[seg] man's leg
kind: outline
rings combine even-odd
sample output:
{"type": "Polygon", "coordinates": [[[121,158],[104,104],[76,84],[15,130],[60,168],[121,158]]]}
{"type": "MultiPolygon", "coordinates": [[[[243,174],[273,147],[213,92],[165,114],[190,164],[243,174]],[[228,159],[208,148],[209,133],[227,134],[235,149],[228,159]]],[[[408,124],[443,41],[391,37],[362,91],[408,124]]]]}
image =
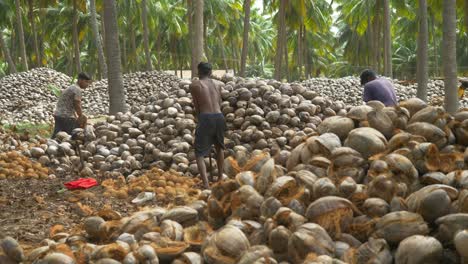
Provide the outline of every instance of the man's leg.
{"type": "Polygon", "coordinates": [[[196,159],[198,170],[201,178],[203,182],[205,188],[208,189],[209,187],[209,185],[207,177],[206,167],[203,155],[199,156],[197,156],[196,159]]]}
{"type": "Polygon", "coordinates": [[[218,145],[216,145],[216,152],[217,158],[216,158],[218,170],[218,179],[216,180],[220,181],[222,178],[223,173],[224,169],[224,152],[222,147],[218,145]]]}
{"type": "Polygon", "coordinates": [[[55,139],[57,133],[60,132],[60,122],[57,117],[54,116],[54,129],[53,133],[51,137],[53,139],[55,139]]]}

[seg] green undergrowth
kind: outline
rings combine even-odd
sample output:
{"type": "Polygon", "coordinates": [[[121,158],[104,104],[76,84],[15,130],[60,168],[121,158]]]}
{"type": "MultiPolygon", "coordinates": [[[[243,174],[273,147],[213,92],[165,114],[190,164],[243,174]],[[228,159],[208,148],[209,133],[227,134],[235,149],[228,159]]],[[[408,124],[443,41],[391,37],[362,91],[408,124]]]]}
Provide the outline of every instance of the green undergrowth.
{"type": "Polygon", "coordinates": [[[3,125],[2,128],[7,132],[13,132],[19,134],[25,135],[29,135],[31,137],[35,137],[33,136],[39,135],[43,137],[48,137],[52,134],[53,126],[52,124],[45,123],[37,124],[26,122],[22,122],[24,123],[13,124],[3,125]]]}

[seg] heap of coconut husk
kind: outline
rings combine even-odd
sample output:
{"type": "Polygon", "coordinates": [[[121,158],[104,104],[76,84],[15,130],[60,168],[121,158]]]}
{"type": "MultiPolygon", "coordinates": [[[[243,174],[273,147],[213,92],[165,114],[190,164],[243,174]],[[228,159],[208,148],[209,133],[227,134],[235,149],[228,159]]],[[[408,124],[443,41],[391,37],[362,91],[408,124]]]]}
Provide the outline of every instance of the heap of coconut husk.
{"type": "MultiPolygon", "coordinates": [[[[64,74],[48,68],[36,68],[29,71],[8,75],[0,79],[0,124],[14,124],[23,122],[36,123],[51,122],[58,98],[55,92],[62,90],[70,86],[73,82],[72,78],[64,74]]],[[[138,72],[123,75],[123,82],[127,97],[127,103],[130,105],[138,105],[145,104],[160,92],[170,90],[177,86],[180,79],[173,75],[157,71],[150,72],[138,72]]],[[[106,114],[109,108],[109,98],[107,88],[107,80],[102,80],[94,83],[83,92],[83,105],[84,111],[87,115],[92,116],[106,114]]]]}
{"type": "MultiPolygon", "coordinates": [[[[136,72],[123,75],[123,83],[127,98],[127,104],[131,106],[134,105],[145,105],[148,101],[156,99],[159,93],[163,91],[166,92],[173,89],[176,89],[180,80],[177,76],[158,71],[152,71],[150,72],[136,72]]],[[[83,92],[83,105],[85,112],[91,115],[100,115],[108,113],[109,105],[109,100],[107,79],[106,79],[94,83],[83,92]]]]}
{"type": "Polygon", "coordinates": [[[50,120],[54,110],[56,98],[51,89],[64,89],[71,84],[71,78],[64,74],[48,68],[36,68],[29,71],[8,75],[0,79],[0,121],[3,123],[14,123],[27,122],[38,123],[50,120]]]}
{"type": "Polygon", "coordinates": [[[440,108],[429,106],[414,98],[394,107],[384,107],[379,101],[351,108],[346,115],[327,117],[317,128],[317,133],[304,137],[292,151],[284,166],[275,162],[275,158],[265,151],[255,150],[249,155],[246,147],[238,146],[235,153],[224,161],[227,178],[212,185],[212,189],[201,192],[196,201],[168,208],[151,207],[125,218],[112,211],[100,212],[84,220],[82,230],[53,232],[39,247],[26,255],[14,239],[7,237],[0,242],[4,257],[17,261],[56,263],[90,262],[101,263],[203,263],[213,264],[248,263],[419,263],[462,263],[467,260],[468,219],[467,192],[468,168],[468,108],[450,116],[440,108]]]}
{"type": "MultiPolygon", "coordinates": [[[[160,91],[149,104],[130,107],[130,112],[109,116],[103,121],[88,127],[83,136],[81,151],[81,156],[84,161],[84,171],[87,176],[94,170],[99,170],[104,172],[115,171],[128,175],[153,166],[163,169],[173,169],[182,173],[194,175],[198,173],[192,146],[194,131],[196,126],[189,86],[190,81],[182,81],[178,88],[168,92],[160,91]]],[[[273,155],[279,154],[278,162],[284,165],[289,151],[298,145],[305,136],[312,134],[325,117],[339,115],[345,115],[348,109],[342,102],[334,102],[307,90],[299,84],[288,84],[275,81],[253,80],[245,80],[240,78],[220,84],[223,101],[222,111],[226,118],[227,127],[226,136],[226,148],[232,150],[234,146],[243,146],[249,151],[256,149],[264,150],[273,155]]],[[[26,154],[38,159],[42,159],[44,165],[60,165],[59,171],[66,172],[73,168],[73,164],[80,160],[74,139],[64,133],[60,133],[55,140],[49,140],[47,146],[41,146],[42,151],[36,149],[36,153],[45,153],[42,155],[26,154]]]]}
{"type": "MultiPolygon", "coordinates": [[[[359,78],[353,77],[345,77],[343,78],[334,79],[324,78],[313,78],[300,83],[305,87],[322,95],[330,98],[333,100],[342,100],[348,105],[362,105],[362,100],[363,88],[360,84],[359,78]]],[[[401,101],[416,97],[418,84],[414,82],[394,80],[390,80],[394,85],[395,90],[398,100],[401,101]]],[[[429,80],[427,94],[428,102],[435,105],[442,105],[445,92],[444,91],[444,80],[429,80]]],[[[468,98],[463,98],[460,102],[461,107],[468,107],[468,98]]]]}

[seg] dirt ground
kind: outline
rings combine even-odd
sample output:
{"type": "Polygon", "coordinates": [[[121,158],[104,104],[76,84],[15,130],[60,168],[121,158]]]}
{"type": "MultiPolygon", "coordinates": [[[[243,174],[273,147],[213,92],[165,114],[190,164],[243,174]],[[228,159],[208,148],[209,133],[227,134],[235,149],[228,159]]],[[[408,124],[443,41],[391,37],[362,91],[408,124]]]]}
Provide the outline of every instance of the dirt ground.
{"type": "MultiPolygon", "coordinates": [[[[49,229],[56,224],[63,225],[66,231],[74,229],[79,224],[89,215],[93,215],[105,206],[109,206],[123,216],[127,216],[133,212],[138,211],[138,207],[131,203],[132,196],[125,200],[103,197],[104,188],[100,186],[96,186],[86,190],[70,191],[62,191],[66,188],[62,184],[72,179],[72,176],[67,179],[29,180],[0,180],[0,234],[11,236],[19,241],[22,245],[36,245],[46,238],[48,239],[49,229]]],[[[149,201],[145,206],[152,205],[149,201]]]]}

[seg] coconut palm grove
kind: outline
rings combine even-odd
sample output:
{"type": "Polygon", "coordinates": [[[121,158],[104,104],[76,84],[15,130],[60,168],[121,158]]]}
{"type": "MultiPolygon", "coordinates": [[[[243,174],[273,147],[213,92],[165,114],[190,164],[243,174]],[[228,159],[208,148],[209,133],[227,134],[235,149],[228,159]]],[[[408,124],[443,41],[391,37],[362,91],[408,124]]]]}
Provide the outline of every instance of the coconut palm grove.
{"type": "Polygon", "coordinates": [[[0,264],[367,264],[468,264],[468,39],[468,0],[25,0],[0,0],[0,264]]]}

